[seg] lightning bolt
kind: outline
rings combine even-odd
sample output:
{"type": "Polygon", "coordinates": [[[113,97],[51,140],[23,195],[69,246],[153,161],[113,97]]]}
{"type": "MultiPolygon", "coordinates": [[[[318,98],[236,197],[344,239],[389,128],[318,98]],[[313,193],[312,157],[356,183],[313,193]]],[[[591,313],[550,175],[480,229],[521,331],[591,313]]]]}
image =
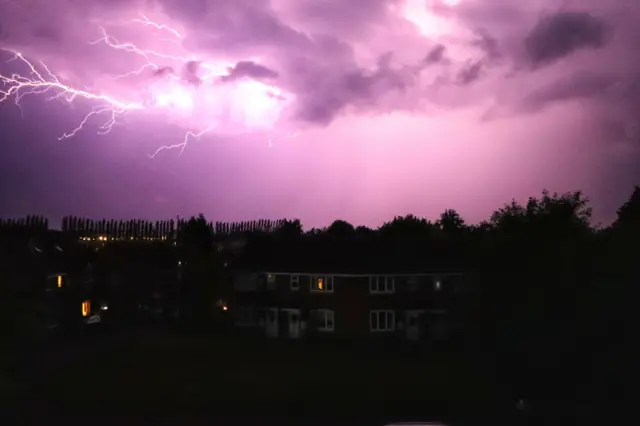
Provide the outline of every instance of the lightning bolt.
{"type": "Polygon", "coordinates": [[[179,39],[182,39],[183,37],[178,31],[168,26],[151,21],[147,16],[143,14],[139,14],[140,18],[131,20],[131,22],[135,23],[139,23],[145,25],[153,27],[159,30],[165,30],[169,32],[179,39]]]}
{"type": "MultiPolygon", "coordinates": [[[[196,57],[177,56],[161,51],[141,48],[130,42],[122,42],[107,32],[103,26],[97,26],[100,37],[87,43],[91,45],[103,44],[113,50],[141,58],[143,64],[125,73],[113,76],[113,80],[121,80],[150,71],[160,77],[148,86],[147,90],[150,94],[153,89],[169,82],[174,83],[171,93],[162,93],[152,100],[127,100],[99,90],[81,89],[70,85],[57,75],[43,62],[32,62],[18,50],[0,49],[12,54],[10,61],[18,61],[28,71],[22,74],[0,75],[0,104],[11,99],[21,109],[20,101],[27,95],[51,95],[46,99],[71,103],[80,98],[90,101],[95,104],[76,127],[57,138],[61,140],[75,136],[91,122],[98,120],[103,120],[97,127],[97,133],[101,135],[108,134],[117,123],[127,114],[171,107],[180,102],[187,104],[192,100],[188,98],[192,92],[180,81],[180,77],[173,74],[172,69],[167,63],[176,64],[183,68],[188,68],[191,63],[197,63],[204,74],[196,77],[199,82],[218,79],[228,73],[230,64],[205,61],[199,61],[196,57]]],[[[214,130],[218,124],[218,119],[211,119],[199,129],[187,131],[181,143],[162,146],[148,157],[153,158],[162,151],[177,149],[181,156],[190,141],[199,139],[205,134],[214,130]]],[[[183,35],[174,28],[154,22],[145,15],[140,14],[139,18],[127,21],[129,25],[134,24],[149,28],[150,31],[168,33],[172,38],[158,39],[181,43],[183,35]]]]}
{"type": "Polygon", "coordinates": [[[165,150],[180,149],[179,156],[183,153],[188,143],[189,139],[199,139],[206,133],[214,129],[216,125],[213,125],[208,128],[197,133],[190,131],[186,133],[182,142],[178,144],[162,146],[157,149],[154,153],[148,157],[153,158],[161,152],[165,150]]]}
{"type": "Polygon", "coordinates": [[[0,74],[0,81],[5,88],[0,90],[0,103],[12,97],[16,105],[20,108],[20,101],[27,95],[42,95],[48,93],[52,93],[48,100],[59,99],[70,103],[79,97],[99,102],[85,117],[77,127],[70,132],[64,134],[57,139],[61,140],[76,135],[92,117],[105,114],[109,117],[100,127],[99,134],[105,134],[109,132],[119,116],[129,111],[144,109],[143,104],[122,101],[105,94],[91,92],[74,88],[63,83],[43,62],[39,63],[41,70],[33,63],[28,60],[19,51],[6,50],[14,55],[9,61],[17,60],[25,64],[29,71],[26,76],[15,74],[8,76],[0,74]]]}

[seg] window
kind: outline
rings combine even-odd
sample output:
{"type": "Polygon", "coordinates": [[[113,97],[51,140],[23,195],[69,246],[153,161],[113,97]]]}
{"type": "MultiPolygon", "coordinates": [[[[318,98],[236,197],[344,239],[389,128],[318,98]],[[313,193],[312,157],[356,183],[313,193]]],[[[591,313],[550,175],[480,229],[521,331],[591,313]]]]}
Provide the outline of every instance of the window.
{"type": "Polygon", "coordinates": [[[235,324],[237,326],[254,326],[257,322],[255,311],[252,306],[238,306],[233,313],[235,324]]]}
{"type": "Polygon", "coordinates": [[[370,293],[393,293],[395,290],[395,281],[393,277],[383,276],[373,276],[375,277],[370,277],[369,281],[370,289],[370,293]]]}
{"type": "Polygon", "coordinates": [[[420,283],[418,278],[416,277],[409,277],[407,281],[407,291],[410,292],[416,292],[418,291],[420,287],[420,283]]]}
{"type": "Polygon", "coordinates": [[[321,331],[334,331],[334,319],[335,315],[333,310],[316,310],[312,312],[312,317],[316,330],[321,331]]]}
{"type": "Polygon", "coordinates": [[[90,313],[91,308],[91,304],[90,301],[83,301],[82,304],[82,315],[83,317],[87,317],[90,313]]]}
{"type": "Polygon", "coordinates": [[[267,274],[266,281],[267,281],[266,285],[266,289],[270,291],[276,290],[276,276],[273,274],[267,274]]]}
{"type": "Polygon", "coordinates": [[[62,275],[58,275],[57,278],[57,288],[62,288],[63,286],[63,277],[62,275]]]}
{"type": "Polygon", "coordinates": [[[440,277],[436,277],[435,279],[434,277],[433,287],[436,292],[441,290],[442,288],[442,282],[440,277]]]}
{"type": "Polygon", "coordinates": [[[290,279],[290,286],[291,290],[295,291],[299,290],[300,281],[300,277],[297,275],[292,275],[290,279]]]}
{"type": "Polygon", "coordinates": [[[380,332],[395,331],[395,311],[378,310],[380,311],[370,311],[370,330],[373,332],[380,332]]]}
{"type": "Polygon", "coordinates": [[[334,286],[333,277],[329,276],[316,276],[312,277],[310,290],[313,292],[334,292],[334,286]]]}

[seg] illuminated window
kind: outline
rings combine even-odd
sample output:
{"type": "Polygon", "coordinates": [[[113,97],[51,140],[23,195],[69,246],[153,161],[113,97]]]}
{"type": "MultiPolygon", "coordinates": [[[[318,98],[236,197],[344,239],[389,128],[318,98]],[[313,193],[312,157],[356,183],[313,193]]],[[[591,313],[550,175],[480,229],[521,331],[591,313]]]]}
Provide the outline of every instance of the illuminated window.
{"type": "Polygon", "coordinates": [[[334,288],[333,277],[329,276],[316,276],[312,277],[311,284],[311,291],[316,292],[333,292],[334,288]]]}
{"type": "Polygon", "coordinates": [[[85,317],[89,315],[91,306],[90,301],[85,301],[83,302],[82,303],[82,316],[85,317]]]}
{"type": "Polygon", "coordinates": [[[393,277],[383,276],[373,276],[375,277],[370,277],[369,281],[370,289],[370,293],[393,293],[395,290],[395,281],[393,277]]]}
{"type": "Polygon", "coordinates": [[[376,311],[370,311],[370,330],[373,332],[387,332],[395,330],[395,311],[378,310],[376,311]]]}
{"type": "Polygon", "coordinates": [[[58,275],[57,278],[57,286],[58,288],[62,288],[63,286],[63,277],[62,275],[58,275]]]}

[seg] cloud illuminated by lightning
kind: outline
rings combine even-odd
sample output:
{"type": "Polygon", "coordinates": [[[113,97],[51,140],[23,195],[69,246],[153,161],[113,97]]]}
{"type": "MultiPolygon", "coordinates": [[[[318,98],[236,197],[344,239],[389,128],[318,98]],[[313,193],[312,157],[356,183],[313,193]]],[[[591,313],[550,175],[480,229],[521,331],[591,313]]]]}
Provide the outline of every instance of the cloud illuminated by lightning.
{"type": "MultiPolygon", "coordinates": [[[[10,49],[2,49],[13,54],[11,61],[18,61],[26,72],[0,76],[0,102],[12,99],[19,107],[21,99],[28,95],[49,95],[47,100],[57,100],[70,103],[81,97],[95,104],[74,129],[61,135],[60,140],[74,136],[94,120],[103,119],[97,130],[97,134],[108,134],[116,123],[129,113],[142,113],[161,114],[169,121],[189,129],[180,143],[160,147],[150,157],[156,156],[162,150],[179,149],[182,154],[189,141],[231,123],[229,128],[240,129],[270,128],[276,123],[290,98],[277,88],[259,81],[246,78],[226,83],[221,77],[228,75],[234,63],[208,61],[194,56],[178,56],[162,51],[141,48],[131,42],[122,42],[99,26],[100,37],[87,43],[93,46],[102,44],[124,55],[129,54],[142,58],[142,65],[133,68],[128,72],[112,76],[115,81],[142,76],[143,86],[139,91],[126,90],[127,96],[120,95],[118,90],[102,88],[81,89],[64,81],[44,63],[30,60],[21,52],[10,49]]],[[[156,38],[157,41],[180,44],[183,36],[180,32],[166,25],[154,22],[143,14],[125,24],[148,27],[149,31],[161,32],[170,38],[156,38]]]]}

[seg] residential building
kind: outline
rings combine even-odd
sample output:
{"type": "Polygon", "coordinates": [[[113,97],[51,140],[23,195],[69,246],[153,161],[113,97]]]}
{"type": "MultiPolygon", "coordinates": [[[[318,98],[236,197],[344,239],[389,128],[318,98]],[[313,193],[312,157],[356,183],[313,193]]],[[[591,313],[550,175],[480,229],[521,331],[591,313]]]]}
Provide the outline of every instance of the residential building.
{"type": "Polygon", "coordinates": [[[292,338],[332,336],[347,338],[401,338],[413,341],[444,339],[452,325],[451,314],[461,300],[467,284],[466,276],[461,273],[384,273],[374,274],[352,273],[266,271],[268,272],[237,272],[232,274],[224,305],[229,311],[237,331],[248,330],[273,338],[292,338]]]}
{"type": "Polygon", "coordinates": [[[0,287],[0,298],[5,304],[3,311],[16,333],[26,335],[46,335],[60,329],[64,329],[97,321],[102,303],[97,300],[97,294],[94,287],[90,259],[74,241],[70,242],[58,233],[48,231],[35,235],[10,235],[3,238],[0,244],[2,251],[0,262],[0,271],[5,279],[0,287]]]}

